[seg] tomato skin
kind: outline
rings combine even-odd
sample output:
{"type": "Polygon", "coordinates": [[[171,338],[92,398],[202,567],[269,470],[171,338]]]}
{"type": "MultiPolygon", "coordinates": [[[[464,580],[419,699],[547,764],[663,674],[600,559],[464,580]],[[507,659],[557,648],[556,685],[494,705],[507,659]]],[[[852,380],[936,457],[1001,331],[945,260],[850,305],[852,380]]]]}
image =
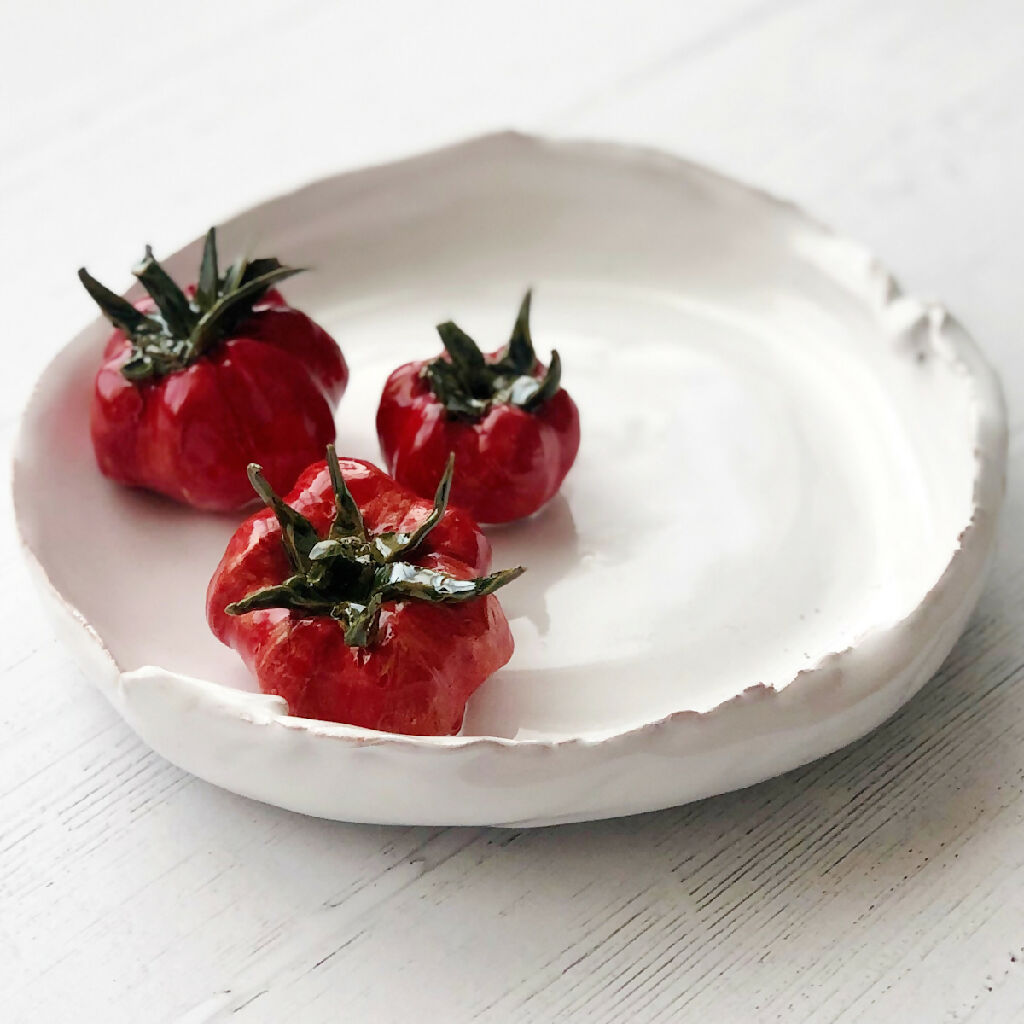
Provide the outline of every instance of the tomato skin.
{"type": "MultiPolygon", "coordinates": [[[[426,360],[400,365],[386,380],[375,421],[386,465],[395,478],[422,496],[432,494],[443,472],[450,451],[456,454],[456,471],[450,500],[468,510],[479,522],[493,524],[508,522],[534,514],[556,494],[577,455],[580,441],[579,409],[563,387],[538,409],[530,412],[509,403],[494,404],[480,420],[471,422],[450,417],[422,373],[426,360]]],[[[499,352],[486,357],[495,362],[499,352]]]]}
{"type": "MultiPolygon", "coordinates": [[[[346,646],[342,627],[327,616],[307,616],[279,607],[229,616],[223,608],[262,587],[283,581],[291,572],[282,544],[280,525],[267,508],[251,516],[235,531],[207,589],[207,619],[217,639],[236,650],[256,677],[263,692],[284,696],[292,715],[347,723],[367,728],[418,735],[453,735],[461,727],[465,704],[474,691],[512,656],[513,642],[508,624],[495,595],[460,604],[442,605],[410,600],[384,606],[377,641],[365,649],[346,646]]],[[[339,459],[342,474],[370,532],[413,531],[431,511],[432,502],[417,497],[371,464],[356,459],[339,459]]],[[[411,561],[467,579],[486,573],[491,566],[490,544],[468,513],[450,506],[411,561]]],[[[325,535],[334,516],[334,497],[325,461],[308,466],[285,499],[325,535]]]]}
{"type": "MultiPolygon", "coordinates": [[[[100,472],[119,483],[146,488],[203,510],[224,511],[250,505],[254,496],[245,471],[248,462],[259,462],[272,486],[283,489],[335,438],[333,412],[347,385],[349,369],[335,341],[305,314],[290,307],[276,290],[270,290],[232,334],[186,368],[155,380],[133,383],[119,371],[131,354],[131,342],[120,329],[110,335],[94,383],[90,414],[90,432],[100,472]]],[[[152,312],[155,304],[147,298],[135,304],[143,312],[152,312]]]]}

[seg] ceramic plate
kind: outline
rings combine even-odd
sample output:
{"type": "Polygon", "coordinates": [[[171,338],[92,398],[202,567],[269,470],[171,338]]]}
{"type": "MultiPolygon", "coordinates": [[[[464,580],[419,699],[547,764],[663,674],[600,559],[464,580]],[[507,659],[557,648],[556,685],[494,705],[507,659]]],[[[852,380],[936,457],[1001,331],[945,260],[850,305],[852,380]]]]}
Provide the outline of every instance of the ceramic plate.
{"type": "MultiPolygon", "coordinates": [[[[525,284],[535,287],[533,329],[539,352],[558,348],[583,421],[580,456],[559,497],[530,521],[491,531],[496,567],[524,563],[530,571],[500,595],[517,641],[514,659],[474,696],[458,737],[412,738],[290,717],[282,699],[259,694],[234,653],[215,642],[203,619],[205,584],[239,518],[203,515],[106,482],[94,467],[87,430],[89,388],[108,327],[96,320],[63,349],[41,379],[24,416],[14,467],[17,520],[32,569],[61,635],[127,722],[159,753],[192,773],[235,792],[313,815],[369,822],[533,825],[620,815],[677,804],[753,783],[835,750],[883,722],[933,675],[964,626],[982,584],[1004,487],[1005,419],[998,383],[964,330],[943,309],[903,296],[892,277],[858,246],[833,235],[790,206],[699,167],[655,152],[501,134],[381,167],[337,175],[245,212],[222,227],[222,252],[255,249],[316,270],[286,284],[288,297],[332,330],[349,359],[353,378],[338,415],[338,451],[379,461],[372,419],[388,369],[439,349],[432,325],[451,316],[489,348],[504,341],[525,284]]],[[[198,262],[199,240],[167,261],[171,272],[185,277],[198,262]]]]}

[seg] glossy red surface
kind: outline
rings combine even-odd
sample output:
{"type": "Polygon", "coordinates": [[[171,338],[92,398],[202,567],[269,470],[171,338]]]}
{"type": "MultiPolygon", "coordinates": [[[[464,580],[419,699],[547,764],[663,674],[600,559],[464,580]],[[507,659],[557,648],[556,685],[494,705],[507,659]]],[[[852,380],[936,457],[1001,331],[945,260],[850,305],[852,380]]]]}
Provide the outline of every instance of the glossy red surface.
{"type": "MultiPolygon", "coordinates": [[[[250,504],[254,496],[245,471],[248,462],[259,462],[272,486],[281,491],[335,439],[333,412],[349,380],[347,365],[335,340],[305,314],[290,307],[276,290],[269,291],[233,335],[184,370],[153,381],[131,383],[119,371],[131,352],[130,342],[119,329],[110,335],[95,382],[90,413],[90,429],[98,466],[106,476],[121,483],[148,488],[203,510],[228,510],[250,504]]],[[[135,305],[145,312],[153,311],[154,304],[148,298],[135,305]]]]}
{"type": "MultiPolygon", "coordinates": [[[[341,626],[327,616],[306,617],[286,609],[267,609],[236,616],[225,614],[225,606],[264,586],[282,581],[291,573],[274,513],[265,509],[246,520],[233,535],[207,589],[207,618],[214,635],[238,652],[265,692],[284,696],[293,715],[343,722],[368,728],[421,735],[454,734],[461,726],[465,705],[472,693],[512,656],[513,642],[508,624],[495,595],[456,605],[434,605],[419,600],[385,605],[377,641],[368,648],[347,647],[341,626]]],[[[431,511],[433,502],[419,498],[372,465],[355,459],[339,459],[342,474],[370,532],[413,531],[431,511]]],[[[467,512],[450,507],[412,560],[465,579],[484,574],[490,569],[490,544],[467,512]]],[[[309,519],[323,537],[334,517],[334,497],[326,464],[319,461],[304,472],[285,500],[309,519]]]]}
{"type": "MultiPolygon", "coordinates": [[[[530,412],[511,404],[496,404],[477,423],[450,418],[422,375],[423,361],[404,364],[392,372],[385,385],[377,414],[377,430],[386,463],[394,477],[423,497],[432,495],[442,474],[450,451],[456,454],[456,469],[450,501],[468,510],[480,523],[502,523],[526,517],[539,509],[556,494],[575,459],[581,441],[578,408],[563,387],[536,411],[530,412]]],[[[538,364],[536,375],[541,376],[545,369],[538,364]]]]}

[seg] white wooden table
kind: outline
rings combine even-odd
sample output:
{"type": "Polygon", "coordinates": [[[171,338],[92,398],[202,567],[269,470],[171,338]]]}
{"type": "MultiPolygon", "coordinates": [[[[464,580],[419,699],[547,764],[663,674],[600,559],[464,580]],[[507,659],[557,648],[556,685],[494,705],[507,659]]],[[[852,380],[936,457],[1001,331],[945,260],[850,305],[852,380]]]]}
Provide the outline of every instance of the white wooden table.
{"type": "Polygon", "coordinates": [[[93,310],[73,275],[79,263],[117,284],[147,239],[164,252],[251,201],[334,169],[504,126],[641,141],[681,152],[789,196],[874,247],[914,291],[942,297],[973,330],[1003,373],[1011,411],[1011,480],[998,564],[972,624],[937,679],[892,722],[847,751],[747,791],[640,818],[525,832],[353,826],[310,820],[235,797],[185,775],[142,747],[56,644],[28,591],[3,501],[0,595],[0,1020],[7,1022],[317,1021],[1009,1021],[1024,1019],[1024,566],[1020,417],[1024,392],[1024,7],[1019,0],[722,0],[713,4],[664,0],[422,4],[73,2],[5,5],[0,42],[0,270],[4,361],[0,379],[0,429],[8,445],[31,382],[54,351],[93,310]]]}

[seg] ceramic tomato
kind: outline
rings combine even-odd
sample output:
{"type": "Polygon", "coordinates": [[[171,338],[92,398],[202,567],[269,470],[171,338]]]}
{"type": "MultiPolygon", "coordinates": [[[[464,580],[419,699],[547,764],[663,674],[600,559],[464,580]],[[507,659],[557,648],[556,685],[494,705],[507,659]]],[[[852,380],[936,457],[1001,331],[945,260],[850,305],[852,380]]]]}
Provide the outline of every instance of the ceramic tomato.
{"type": "Polygon", "coordinates": [[[446,507],[453,472],[450,460],[433,503],[421,499],[368,462],[337,458],[331,446],[326,459],[307,468],[285,500],[274,492],[255,465],[248,470],[253,486],[269,508],[249,518],[234,534],[208,588],[207,617],[215,636],[238,652],[265,692],[285,697],[292,715],[342,722],[373,729],[413,734],[452,734],[460,729],[466,703],[473,692],[511,657],[514,640],[494,592],[522,573],[520,567],[489,574],[490,545],[465,511],[446,507]]]}
{"type": "Polygon", "coordinates": [[[148,294],[134,305],[102,286],[83,269],[78,272],[82,283],[116,329],[108,340],[93,390],[89,424],[97,463],[103,474],[120,483],[147,488],[201,509],[224,510],[238,508],[253,500],[245,466],[258,460],[272,485],[284,488],[335,438],[333,411],[346,387],[349,371],[337,343],[307,315],[289,306],[274,286],[298,271],[273,259],[237,259],[221,276],[214,229],[207,236],[197,284],[183,291],[146,249],[146,256],[134,272],[148,294]]]}
{"type": "Polygon", "coordinates": [[[484,355],[474,341],[450,321],[437,326],[445,352],[435,360],[407,363],[392,372],[384,387],[375,422],[387,467],[397,480],[424,496],[430,494],[440,478],[450,451],[455,453],[460,471],[452,492],[452,502],[470,511],[482,523],[503,523],[533,514],[556,494],[575,459],[581,439],[578,408],[561,384],[561,362],[556,351],[545,369],[535,354],[529,324],[531,293],[526,292],[508,344],[498,351],[484,355]]]}

